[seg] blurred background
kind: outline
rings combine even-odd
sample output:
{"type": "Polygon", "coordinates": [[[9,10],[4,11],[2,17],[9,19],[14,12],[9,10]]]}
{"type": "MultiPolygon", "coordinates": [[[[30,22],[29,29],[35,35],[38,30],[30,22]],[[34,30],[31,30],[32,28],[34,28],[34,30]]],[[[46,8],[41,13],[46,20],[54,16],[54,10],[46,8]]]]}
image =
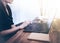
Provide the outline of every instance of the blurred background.
{"type": "Polygon", "coordinates": [[[37,17],[41,19],[43,18],[47,19],[47,23],[50,24],[51,24],[52,21],[54,17],[56,18],[60,18],[60,4],[59,6],[60,2],[59,0],[14,0],[12,4],[10,4],[10,6],[12,10],[13,18],[14,24],[16,24],[22,22],[26,20],[30,20],[31,21],[35,19],[37,17]]]}

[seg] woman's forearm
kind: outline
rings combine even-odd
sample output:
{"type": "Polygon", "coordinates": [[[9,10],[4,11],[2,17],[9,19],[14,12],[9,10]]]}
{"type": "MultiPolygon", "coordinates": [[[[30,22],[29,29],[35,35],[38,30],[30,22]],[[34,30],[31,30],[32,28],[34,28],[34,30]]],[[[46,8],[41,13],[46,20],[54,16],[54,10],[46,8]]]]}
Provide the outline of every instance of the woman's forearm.
{"type": "Polygon", "coordinates": [[[20,29],[18,28],[20,27],[16,27],[6,30],[0,32],[0,34],[4,36],[5,35],[12,33],[20,29]]]}
{"type": "Polygon", "coordinates": [[[17,26],[12,25],[12,28],[7,30],[1,31],[0,34],[5,35],[12,33],[20,29],[22,29],[31,23],[29,22],[25,22],[19,26],[15,27],[17,26]]]}

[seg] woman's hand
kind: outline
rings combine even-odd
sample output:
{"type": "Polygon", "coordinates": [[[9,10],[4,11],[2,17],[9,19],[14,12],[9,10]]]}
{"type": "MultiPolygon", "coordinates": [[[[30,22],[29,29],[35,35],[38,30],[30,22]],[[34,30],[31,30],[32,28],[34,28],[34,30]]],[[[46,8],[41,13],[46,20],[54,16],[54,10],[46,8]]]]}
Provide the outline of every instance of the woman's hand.
{"type": "Polygon", "coordinates": [[[22,28],[19,26],[15,27],[17,26],[14,25],[11,25],[11,28],[15,29],[16,28],[17,30],[21,30],[22,28]]]}
{"type": "Polygon", "coordinates": [[[29,25],[31,22],[29,21],[24,21],[26,22],[22,22],[24,23],[20,25],[19,28],[22,29],[29,25]]]}
{"type": "Polygon", "coordinates": [[[15,25],[11,25],[11,28],[15,28],[16,26],[15,25]]]}
{"type": "Polygon", "coordinates": [[[28,21],[23,22],[21,25],[20,25],[16,27],[15,25],[11,25],[11,27],[15,29],[20,30],[24,28],[30,24],[32,22],[28,21]]]}

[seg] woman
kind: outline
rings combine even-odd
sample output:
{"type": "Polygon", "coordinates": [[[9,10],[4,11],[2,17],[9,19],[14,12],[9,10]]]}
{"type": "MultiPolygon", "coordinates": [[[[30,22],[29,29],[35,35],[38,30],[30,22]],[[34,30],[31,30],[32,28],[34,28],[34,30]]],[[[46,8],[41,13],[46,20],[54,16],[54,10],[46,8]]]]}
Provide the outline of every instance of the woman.
{"type": "MultiPolygon", "coordinates": [[[[13,22],[11,10],[9,6],[8,7],[8,3],[12,3],[13,0],[0,0],[0,35],[2,39],[3,37],[3,41],[4,39],[7,40],[8,39],[15,34],[18,30],[23,29],[19,26],[16,27],[13,22]]],[[[2,43],[3,42],[1,42],[1,43],[2,43]]],[[[0,40],[1,41],[1,39],[0,40]]]]}

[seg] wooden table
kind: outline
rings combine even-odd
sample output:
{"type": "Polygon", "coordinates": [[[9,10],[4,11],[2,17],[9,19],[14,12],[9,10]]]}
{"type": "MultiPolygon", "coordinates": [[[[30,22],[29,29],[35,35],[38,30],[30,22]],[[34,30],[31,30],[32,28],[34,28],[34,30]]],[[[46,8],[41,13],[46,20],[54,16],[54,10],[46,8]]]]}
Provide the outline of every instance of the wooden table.
{"type": "Polygon", "coordinates": [[[48,42],[40,41],[36,41],[28,40],[27,37],[31,34],[27,32],[23,32],[23,30],[21,30],[17,32],[14,36],[9,39],[6,43],[50,43],[48,42]]]}

